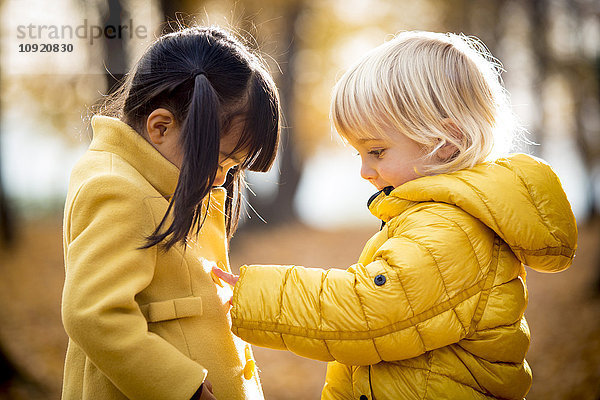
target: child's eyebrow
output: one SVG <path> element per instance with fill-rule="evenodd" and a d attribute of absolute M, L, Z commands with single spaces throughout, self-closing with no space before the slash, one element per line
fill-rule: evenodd
<path fill-rule="evenodd" d="M 230 159 L 239 164 L 241 164 L 241 160 L 231 154 L 227 153 L 221 151 L 220 154 L 225 157 Z"/>
<path fill-rule="evenodd" d="M 365 144 L 363 143 L 372 142 L 376 142 L 381 141 L 384 139 L 367 138 L 361 138 L 363 139 L 358 139 L 359 142 Z"/>

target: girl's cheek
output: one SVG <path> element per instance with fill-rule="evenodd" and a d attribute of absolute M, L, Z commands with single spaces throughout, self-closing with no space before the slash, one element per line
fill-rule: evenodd
<path fill-rule="evenodd" d="M 226 170 L 220 166 L 217 169 L 217 171 L 213 185 L 214 186 L 220 186 L 224 184 L 225 182 L 228 170 Z"/>

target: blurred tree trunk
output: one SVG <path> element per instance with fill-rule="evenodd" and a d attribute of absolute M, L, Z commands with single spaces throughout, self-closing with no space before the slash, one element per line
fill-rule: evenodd
<path fill-rule="evenodd" d="M 552 66 L 552 61 L 547 39 L 548 23 L 548 5 L 546 0 L 527 0 L 523 2 L 530 24 L 530 36 L 529 41 L 531 45 L 534 58 L 536 71 L 535 78 L 533 85 L 537 92 L 541 93 L 547 80 L 548 72 Z M 543 144 L 543 135 L 545 115 L 544 99 L 540 97 L 539 101 L 534 104 L 536 114 L 540 116 L 535 124 L 530 131 L 532 141 L 539 144 Z M 535 145 L 530 151 L 536 153 Z"/>
<path fill-rule="evenodd" d="M 9 209 L 9 206 L 2 178 L 2 164 L 1 153 L 2 155 L 1 146 L 1 136 L 2 132 L 0 130 L 0 246 L 10 246 L 14 240 L 14 222 L 13 220 L 14 216 Z M 0 121 L 2 113 L 0 108 Z"/>
<path fill-rule="evenodd" d="M 281 27 L 284 29 L 280 43 L 287 47 L 278 60 L 281 71 L 278 82 L 281 99 L 281 107 L 283 114 L 283 120 L 280 144 L 278 153 L 280 174 L 276 195 L 271 197 L 267 202 L 256 199 L 253 203 L 253 207 L 260 216 L 270 225 L 286 223 L 297 218 L 294 208 L 293 203 L 302 172 L 302 163 L 298 154 L 294 129 L 294 106 L 293 101 L 295 94 L 295 82 L 294 59 L 298 50 L 295 35 L 295 29 L 298 19 L 306 5 L 303 0 L 282 3 Z M 250 226 L 265 226 L 259 218 L 253 218 L 248 221 Z"/>
<path fill-rule="evenodd" d="M 193 23 L 195 18 L 196 14 L 202 12 L 205 1 L 203 0 L 160 0 L 160 4 L 162 11 L 163 19 L 167 24 L 171 24 L 171 30 L 174 30 L 178 28 L 178 23 L 184 23 L 185 25 Z M 175 21 L 175 25 L 171 23 Z M 189 19 L 191 15 L 192 20 Z"/>
<path fill-rule="evenodd" d="M 14 222 L 14 216 L 9 208 L 8 200 L 5 192 L 4 185 L 2 179 L 2 162 L 0 158 L 0 245 L 4 247 L 9 247 L 13 244 L 14 240 L 15 233 Z"/>
<path fill-rule="evenodd" d="M 0 343 L 0 399 L 10 399 L 11 394 L 15 392 L 24 392 L 30 395 L 34 398 L 42 398 L 41 396 L 46 393 L 48 389 L 42 384 L 30 376 L 28 372 L 23 370 L 14 363 L 8 355 L 5 346 Z"/>
<path fill-rule="evenodd" d="M 125 45 L 122 37 L 108 38 L 104 35 L 103 36 L 105 47 L 106 75 L 107 89 L 107 94 L 111 93 L 116 89 L 127 71 L 127 65 Z M 106 14 L 103 19 L 105 26 L 112 26 L 117 27 L 122 25 L 122 21 L 126 19 L 122 5 L 121 0 L 108 0 Z"/>
<path fill-rule="evenodd" d="M 6 197 L 2 180 L 2 159 L 0 158 L 0 245 L 3 247 L 8 247 L 13 243 L 14 231 L 12 216 L 9 210 L 8 201 Z M 13 384 L 15 380 L 19 380 L 20 374 L 17 367 L 8 356 L 5 350 L 5 346 L 0 341 L 0 394 L 2 394 L 5 389 Z M 2 116 L 0 108 L 0 118 Z M 0 157 L 2 152 L 0 150 Z"/>
<path fill-rule="evenodd" d="M 184 2 L 180 0 L 172 0 L 174 1 L 166 0 L 161 0 L 160 2 L 162 10 L 163 18 L 166 22 L 172 21 L 177 19 L 177 12 L 184 12 L 183 4 Z"/>
<path fill-rule="evenodd" d="M 597 55 L 595 59 L 586 58 L 584 54 L 567 61 L 558 65 L 558 69 L 564 73 L 573 95 L 576 126 L 575 133 L 578 148 L 582 156 L 588 173 L 586 179 L 590 180 L 591 213 L 590 218 L 600 215 L 597 204 L 596 194 L 591 174 L 600 161 L 600 141 L 596 138 L 600 132 L 588 132 L 585 122 L 585 118 L 594 118 L 590 114 L 599 112 L 600 96 L 600 59 Z M 582 26 L 586 17 L 593 14 L 595 10 L 589 5 L 573 0 L 567 0 L 568 8 L 577 22 L 577 26 Z M 600 17 L 596 10 L 596 19 Z M 600 50 L 600 44 L 597 49 Z"/>
<path fill-rule="evenodd" d="M 494 56 L 497 56 L 498 45 L 504 33 L 502 17 L 502 11 L 509 0 L 499 0 L 484 2 L 473 0 L 452 0 L 450 1 L 441 1 L 437 5 L 444 7 L 444 23 L 448 31 L 470 35 L 474 35 L 482 41 Z"/>
<path fill-rule="evenodd" d="M 2 395 L 6 392 L 8 392 L 8 387 L 11 386 L 17 375 L 17 371 L 15 365 L 7 357 L 5 353 L 3 348 L 0 348 L 0 395 Z"/>
<path fill-rule="evenodd" d="M 599 132 L 586 132 L 585 119 L 590 118 L 590 111 L 585 110 L 586 103 L 590 100 L 595 99 L 591 104 L 596 109 L 591 112 L 598 112 L 597 102 L 600 101 L 600 92 L 597 87 L 600 79 L 596 63 L 598 59 L 591 59 L 584 54 L 583 47 L 578 42 L 571 50 L 569 56 L 556 56 L 551 50 L 548 41 L 548 32 L 551 22 L 548 13 L 550 1 L 546 0 L 527 0 L 525 4 L 531 24 L 531 41 L 536 62 L 536 88 L 541 91 L 550 74 L 558 75 L 567 82 L 569 92 L 572 97 L 574 129 L 572 133 L 576 142 L 578 151 L 582 158 L 586 168 L 586 176 L 580 177 L 589 183 L 590 188 L 588 192 L 592 203 L 591 217 L 599 211 L 593 207 L 595 203 L 593 185 L 591 181 L 591 173 L 600 158 L 600 141 L 594 138 Z M 597 13 L 593 6 L 577 0 L 566 0 L 565 12 L 567 21 L 573 19 L 575 26 L 583 26 L 586 18 Z M 542 100 L 537 105 L 541 123 L 534 127 L 534 141 L 541 144 L 544 139 L 544 122 L 545 118 Z"/>

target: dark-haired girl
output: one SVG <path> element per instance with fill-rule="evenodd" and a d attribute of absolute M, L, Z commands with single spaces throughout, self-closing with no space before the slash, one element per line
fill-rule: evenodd
<path fill-rule="evenodd" d="M 231 333 L 228 309 L 229 289 L 214 284 L 206 259 L 228 270 L 227 241 L 235 229 L 239 212 L 240 186 L 243 170 L 268 171 L 274 159 L 278 143 L 280 118 L 278 95 L 273 80 L 257 57 L 230 34 L 220 29 L 195 27 L 162 36 L 144 54 L 115 97 L 92 118 L 93 138 L 90 148 L 73 169 L 64 213 L 64 250 L 66 274 L 62 305 L 63 322 L 69 338 L 63 387 L 63 399 L 250 399 L 263 398 L 250 347 Z"/>

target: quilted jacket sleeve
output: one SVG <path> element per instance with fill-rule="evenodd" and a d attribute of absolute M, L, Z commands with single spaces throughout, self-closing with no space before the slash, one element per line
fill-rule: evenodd
<path fill-rule="evenodd" d="M 433 349 L 457 342 L 468 334 L 481 314 L 485 295 L 493 281 L 495 258 L 494 234 L 477 221 L 451 206 L 437 205 L 392 219 L 388 224 L 388 238 L 373 254 L 372 261 L 366 265 L 356 264 L 346 270 L 305 268 L 296 266 L 244 266 L 234 291 L 232 315 L 234 333 L 251 343 L 262 346 L 288 350 L 305 357 L 326 361 L 336 360 L 344 364 L 361 365 L 411 358 Z M 437 212 L 440 206 L 444 211 L 444 216 Z"/>
<path fill-rule="evenodd" d="M 68 335 L 85 353 L 91 362 L 130 399 L 189 399 L 204 379 L 207 373 L 205 369 L 184 355 L 162 338 L 148 331 L 146 321 L 135 300 L 135 295 L 147 287 L 153 278 L 156 259 L 156 247 L 144 250 L 136 250 L 144 241 L 144 235 L 151 233 L 154 228 L 151 211 L 144 203 L 144 197 L 136 186 L 117 176 L 99 176 L 83 184 L 67 212 L 70 218 L 65 219 L 66 274 L 62 308 L 63 322 Z"/>

